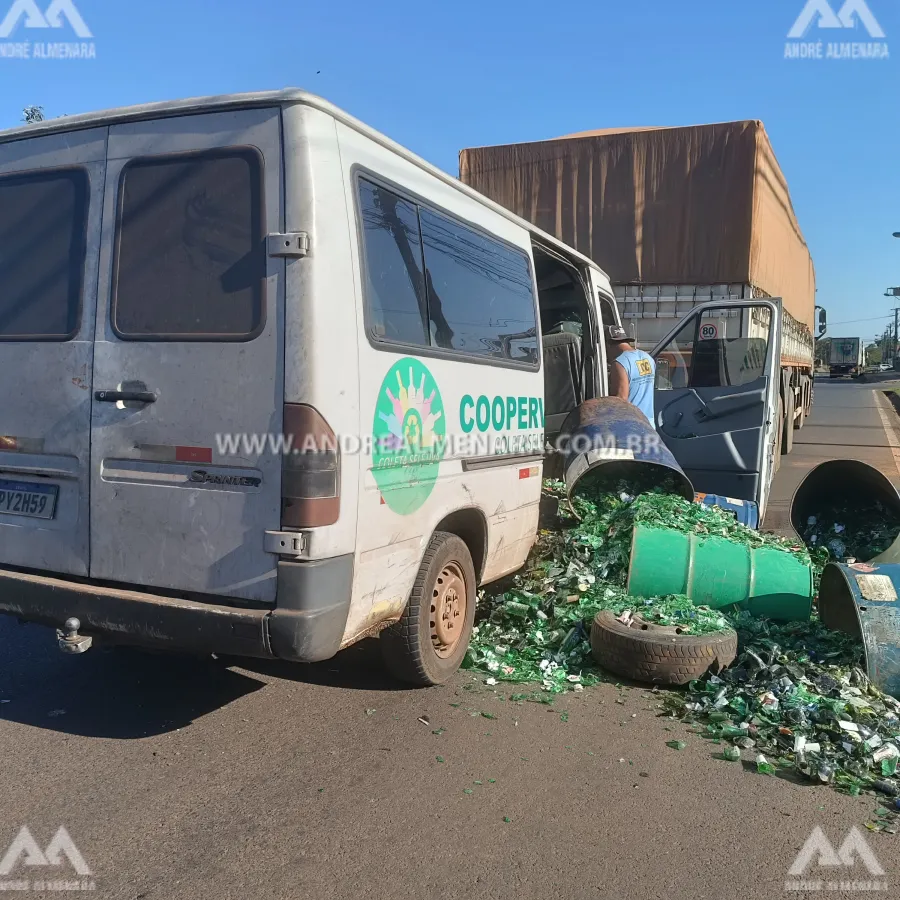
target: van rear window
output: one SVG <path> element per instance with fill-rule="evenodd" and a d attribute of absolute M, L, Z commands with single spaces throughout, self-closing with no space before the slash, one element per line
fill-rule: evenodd
<path fill-rule="evenodd" d="M 85 254 L 85 240 L 89 190 L 87 173 L 80 169 L 46 171 L 25 176 L 0 177 L 0 341 L 29 340 L 62 341 L 74 337 L 79 325 Z"/>
<path fill-rule="evenodd" d="M 266 262 L 263 228 L 262 164 L 256 150 L 242 148 L 213 153 L 191 154 L 135 160 L 125 166 L 120 181 L 118 227 L 112 322 L 118 336 L 127 340 L 243 341 L 254 337 L 263 329 Z"/>

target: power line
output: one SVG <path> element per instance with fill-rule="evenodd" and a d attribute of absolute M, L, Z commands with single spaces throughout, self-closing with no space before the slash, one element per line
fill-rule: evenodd
<path fill-rule="evenodd" d="M 851 320 L 847 320 L 840 322 L 828 322 L 827 324 L 829 328 L 834 325 L 854 324 L 858 322 L 864 322 L 885 319 L 890 319 L 894 317 L 893 310 L 892 312 L 881 316 L 866 318 Z"/>

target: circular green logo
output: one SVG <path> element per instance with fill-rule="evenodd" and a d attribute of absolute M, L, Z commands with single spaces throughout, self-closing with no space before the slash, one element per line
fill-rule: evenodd
<path fill-rule="evenodd" d="M 419 509 L 432 492 L 445 449 L 446 424 L 441 396 L 434 379 L 427 367 L 417 359 L 405 358 L 396 363 L 386 374 L 378 394 L 373 425 L 373 475 L 386 504 L 396 513 L 406 515 Z"/>

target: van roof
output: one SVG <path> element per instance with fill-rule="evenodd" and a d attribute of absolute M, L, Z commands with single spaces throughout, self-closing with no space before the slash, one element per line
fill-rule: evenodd
<path fill-rule="evenodd" d="M 506 209 L 319 96 L 294 88 L 287 88 L 282 90 L 210 96 L 171 101 L 156 102 L 56 118 L 0 131 L 0 143 L 4 143 L 51 134 L 156 118 L 228 109 L 291 104 L 303 104 L 322 111 L 387 148 L 528 231 L 543 243 L 572 259 L 598 270 L 608 277 L 598 264 L 586 256 Z"/>

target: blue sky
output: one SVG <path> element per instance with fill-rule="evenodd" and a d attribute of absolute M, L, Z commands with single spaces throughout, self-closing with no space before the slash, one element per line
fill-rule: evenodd
<path fill-rule="evenodd" d="M 351 0 L 336 4 L 248 2 L 244 0 L 159 0 L 144 3 L 74 0 L 96 41 L 97 60 L 0 60 L 0 128 L 15 125 L 25 104 L 41 104 L 50 116 L 179 97 L 295 86 L 318 92 L 454 175 L 461 147 L 542 139 L 591 128 L 634 125 L 674 125 L 754 118 L 764 121 L 791 188 L 793 202 L 817 266 L 818 302 L 828 308 L 831 335 L 856 334 L 869 338 L 882 329 L 892 303 L 883 290 L 900 282 L 900 241 L 890 235 L 900 229 L 900 124 L 898 94 L 900 55 L 900 4 L 895 0 L 868 0 L 894 56 L 889 60 L 784 60 L 784 39 L 806 0 L 568 0 L 560 3 L 502 0 L 431 2 Z M 11 40 L 66 40 L 66 29 L 37 31 L 19 26 Z M 865 30 L 820 32 L 825 40 L 868 40 Z M 13 0 L 0 0 L 1 17 Z M 836 13 L 844 0 L 831 0 Z M 50 0 L 36 0 L 42 11 Z"/>

